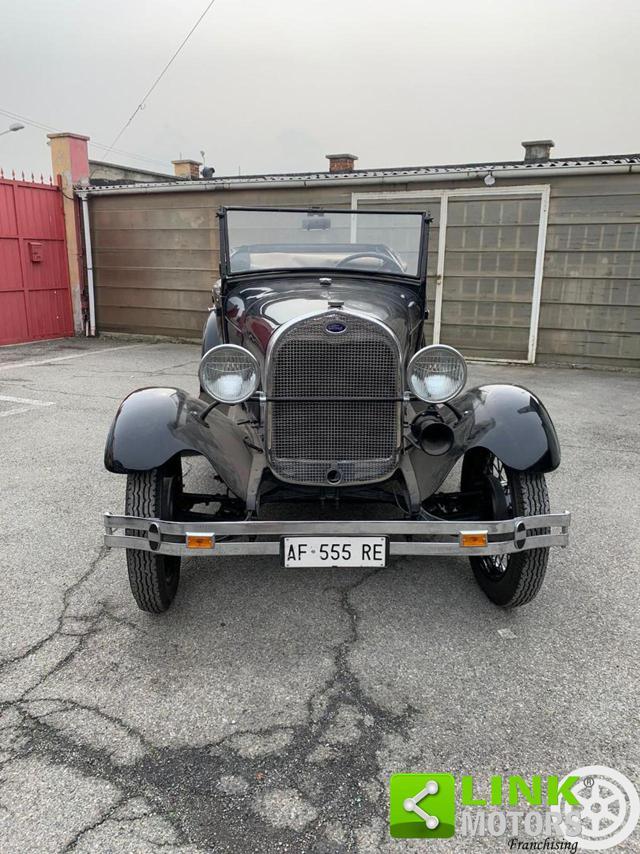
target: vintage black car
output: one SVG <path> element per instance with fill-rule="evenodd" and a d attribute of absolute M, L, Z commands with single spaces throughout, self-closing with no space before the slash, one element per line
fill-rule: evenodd
<path fill-rule="evenodd" d="M 544 406 L 533 393 L 517 385 L 486 385 L 465 390 L 467 367 L 462 354 L 447 345 L 425 343 L 428 214 L 412 212 L 238 208 L 220 209 L 220 277 L 213 290 L 213 306 L 204 330 L 199 398 L 177 388 L 146 388 L 133 392 L 120 405 L 108 435 L 104 462 L 109 471 L 127 475 L 125 516 L 105 514 L 106 545 L 125 548 L 132 593 L 141 610 L 166 611 L 177 593 L 182 556 L 277 555 L 284 567 L 384 567 L 396 556 L 467 555 L 482 590 L 499 606 L 529 603 L 543 583 L 550 546 L 568 544 L 569 513 L 550 514 L 545 475 L 560 464 L 557 433 Z M 209 462 L 218 487 L 205 495 L 184 490 L 181 458 L 199 454 Z M 273 519 L 274 501 L 306 508 L 302 518 Z M 461 458 L 460 490 L 438 491 Z"/>

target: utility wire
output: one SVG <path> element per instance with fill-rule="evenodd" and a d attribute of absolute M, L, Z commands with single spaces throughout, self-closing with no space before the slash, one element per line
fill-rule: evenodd
<path fill-rule="evenodd" d="M 114 152 L 151 163 L 160 164 L 166 168 L 168 161 L 141 155 L 133 152 L 117 148 L 111 148 L 107 145 L 90 139 L 89 145 L 101 149 L 109 149 Z M 25 124 L 43 130 L 53 132 L 61 132 L 60 128 L 54 127 L 2 108 L 0 108 L 0 114 L 10 118 L 19 120 Z"/>
<path fill-rule="evenodd" d="M 7 110 L 3 108 L 0 108 L 0 113 L 10 118 L 14 118 L 24 122 L 25 123 L 44 130 L 49 130 L 57 133 L 57 129 L 53 127 Z"/>
<path fill-rule="evenodd" d="M 164 67 L 129 118 L 114 139 L 110 147 L 106 150 L 105 155 L 114 147 L 122 135 L 132 122 L 136 115 L 145 108 L 146 101 L 182 50 L 201 22 L 214 4 L 215 0 L 210 0 L 207 6 L 201 14 L 169 60 Z"/>
<path fill-rule="evenodd" d="M 150 96 L 202 21 L 216 1 L 211 0 L 154 81 L 139 103 L 135 110 L 123 126 L 110 145 L 105 145 L 95 142 L 89 142 L 94 146 L 103 149 L 105 158 L 112 151 L 124 154 L 128 156 L 152 162 L 165 164 L 165 161 L 146 157 L 115 148 L 117 142 L 139 112 L 144 109 L 146 100 Z M 0 113 L 46 131 L 59 132 L 59 129 L 0 108 Z"/>

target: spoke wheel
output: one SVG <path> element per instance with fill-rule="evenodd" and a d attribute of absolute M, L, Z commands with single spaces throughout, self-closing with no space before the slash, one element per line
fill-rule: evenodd
<path fill-rule="evenodd" d="M 483 470 L 483 475 L 486 482 L 486 490 L 488 494 L 488 505 L 491 509 L 491 519 L 503 519 L 512 518 L 515 514 L 513 510 L 513 502 L 506 467 L 495 455 L 487 455 Z M 492 555 L 479 558 L 485 571 L 490 578 L 499 579 L 508 569 L 509 555 Z"/>
<path fill-rule="evenodd" d="M 482 519 L 495 520 L 549 513 L 549 500 L 544 474 L 511 469 L 486 449 L 474 449 L 465 455 L 462 470 L 461 487 L 463 491 L 472 490 L 480 492 L 482 496 L 479 512 Z M 475 576 L 480 586 L 491 601 L 501 606 L 512 607 L 528 603 L 536 596 L 543 582 L 546 571 L 549 548 L 492 556 L 475 556 L 469 558 Z M 541 530 L 532 533 L 546 532 Z"/>

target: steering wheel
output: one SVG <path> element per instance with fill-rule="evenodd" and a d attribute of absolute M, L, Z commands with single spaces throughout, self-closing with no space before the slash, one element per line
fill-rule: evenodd
<path fill-rule="evenodd" d="M 382 271 L 402 273 L 403 271 L 395 260 L 391 257 L 379 252 L 371 250 L 352 253 L 345 257 L 338 262 L 336 266 L 337 269 L 348 266 L 352 262 L 361 258 L 373 258 L 383 262 L 378 271 Z"/>

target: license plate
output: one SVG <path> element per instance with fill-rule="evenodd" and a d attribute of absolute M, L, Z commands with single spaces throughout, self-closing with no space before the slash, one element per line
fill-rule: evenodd
<path fill-rule="evenodd" d="M 283 561 L 285 567 L 382 567 L 386 566 L 387 537 L 283 537 Z"/>

